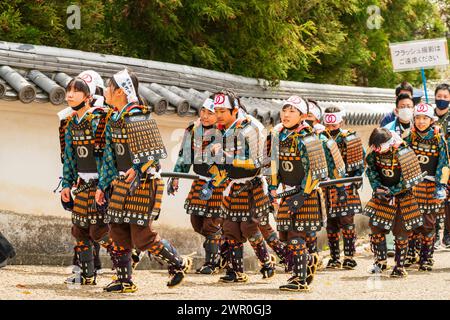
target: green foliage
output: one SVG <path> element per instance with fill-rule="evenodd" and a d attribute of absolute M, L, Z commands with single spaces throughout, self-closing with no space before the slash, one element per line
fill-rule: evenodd
<path fill-rule="evenodd" d="M 421 82 L 419 72 L 393 73 L 390 60 L 389 43 L 418 39 L 444 37 L 448 28 L 443 17 L 450 12 L 450 6 L 446 0 L 278 0 L 100 0 L 81 0 L 75 3 L 67 0 L 11 0 L 0 2 L 0 40 L 40 44 L 184 64 L 269 80 L 273 83 L 283 80 L 305 81 L 351 85 L 393 87 L 402 80 L 408 80 L 417 85 Z M 73 3 L 81 8 L 81 30 L 70 30 L 66 27 L 67 7 Z M 372 4 L 380 8 L 380 16 L 375 18 L 368 8 Z M 380 22 L 380 28 L 368 28 L 368 22 Z M 427 77 L 437 77 L 436 71 L 427 69 Z"/>

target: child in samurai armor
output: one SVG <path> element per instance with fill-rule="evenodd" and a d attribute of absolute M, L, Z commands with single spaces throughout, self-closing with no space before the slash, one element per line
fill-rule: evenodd
<path fill-rule="evenodd" d="M 414 102 L 412 92 L 412 87 L 408 84 L 408 89 L 402 90 L 397 92 L 404 92 L 398 94 L 396 98 L 396 106 L 393 112 L 394 117 L 391 122 L 389 122 L 383 126 L 391 131 L 395 132 L 403 139 L 407 137 L 410 133 L 413 123 Z M 392 233 L 388 233 L 386 237 L 388 249 L 388 257 L 395 256 L 394 241 Z M 413 240 L 418 246 L 416 251 L 420 251 L 420 241 Z M 405 262 L 405 266 L 407 266 L 409 262 Z M 396 90 L 400 88 L 401 84 Z M 409 246 L 409 251 L 411 248 Z"/>
<path fill-rule="evenodd" d="M 354 182 L 341 186 L 326 187 L 325 191 L 327 200 L 328 215 L 327 220 L 327 233 L 331 259 L 327 263 L 327 268 L 338 269 L 343 268 L 352 270 L 358 265 L 353 257 L 355 252 L 356 234 L 354 219 L 354 215 L 362 212 L 362 206 L 358 190 L 361 186 L 361 182 Z M 364 152 L 361 140 L 354 131 L 342 129 L 345 116 L 345 111 L 337 106 L 330 106 L 325 109 L 323 118 L 323 122 L 326 128 L 324 133 L 328 138 L 332 139 L 336 142 L 345 165 L 345 172 L 344 177 L 349 177 L 362 176 L 364 172 Z M 344 252 L 344 259 L 341 264 L 340 255 L 339 240 L 342 229 Z"/>
<path fill-rule="evenodd" d="M 104 135 L 105 124 L 107 120 L 107 113 L 103 106 L 103 79 L 95 72 L 89 69 L 70 81 L 66 89 L 66 101 L 70 107 L 59 113 L 61 119 L 60 135 L 64 137 L 61 141 L 61 158 L 63 162 L 63 171 L 61 200 L 64 207 L 72 212 L 72 234 L 76 240 L 75 252 L 81 271 L 77 272 L 66 280 L 67 284 L 78 283 L 85 285 L 95 285 L 97 272 L 95 264 L 94 241 L 106 248 L 110 253 L 111 241 L 108 234 L 109 228 L 104 222 L 104 217 L 106 206 L 97 206 L 95 202 L 95 194 L 98 182 L 103 150 L 105 142 Z M 75 199 L 72 198 L 71 190 L 75 185 Z M 70 112 L 69 117 L 64 116 Z"/>
<path fill-rule="evenodd" d="M 435 102 L 436 106 L 435 113 L 438 118 L 437 123 L 441 127 L 446 139 L 447 147 L 450 142 L 450 114 L 449 110 L 450 100 L 450 85 L 446 83 L 442 83 L 437 85 L 435 89 Z M 445 227 L 443 231 L 443 236 L 442 243 L 448 248 L 450 248 L 450 192 L 445 202 Z M 437 221 L 436 226 L 436 236 L 435 247 L 438 248 L 441 244 L 439 232 L 440 228 L 440 223 L 443 221 Z M 450 190 L 450 185 L 447 185 L 447 190 Z"/>
<path fill-rule="evenodd" d="M 152 221 L 158 218 L 164 186 L 160 173 L 160 167 L 159 160 L 167 156 L 159 131 L 155 122 L 150 116 L 150 111 L 144 106 L 140 105 L 137 93 L 139 83 L 137 77 L 125 69 L 115 74 L 110 80 L 105 94 L 106 102 L 116 108 L 106 125 L 105 133 L 106 143 L 96 197 L 96 201 L 102 206 L 105 202 L 105 193 L 108 187 L 112 184 L 112 192 L 105 220 L 110 224 L 110 235 L 114 243 L 113 251 L 116 261 L 117 279 L 105 287 L 104 291 L 118 293 L 134 292 L 138 289 L 132 280 L 132 270 L 131 251 L 134 247 L 168 263 L 170 279 L 166 285 L 173 287 L 181 283 L 192 262 L 190 258 L 182 258 L 168 240 L 160 238 L 159 234 L 152 229 Z"/>
<path fill-rule="evenodd" d="M 210 169 L 213 160 L 209 151 L 209 147 L 217 136 L 220 140 L 221 135 L 215 127 L 217 121 L 214 110 L 214 104 L 213 99 L 206 99 L 200 112 L 200 118 L 196 121 L 188 126 L 185 133 L 177 162 L 173 172 L 179 172 L 188 173 L 192 165 L 195 173 L 199 175 L 199 179 L 194 180 L 185 203 L 185 208 L 187 212 L 191 217 L 191 223 L 195 231 L 206 238 L 203 245 L 205 252 L 205 264 L 196 272 L 202 274 L 214 274 L 218 272 L 220 267 L 220 249 L 222 242 L 222 232 L 221 221 L 223 192 L 226 186 L 221 185 L 214 189 L 212 194 L 208 200 L 202 199 L 201 194 L 204 188 L 211 180 L 212 176 Z M 178 178 L 169 179 L 168 188 L 168 193 L 174 195 L 178 188 Z"/>
<path fill-rule="evenodd" d="M 444 213 L 444 201 L 446 198 L 446 188 L 449 174 L 447 148 L 444 136 L 441 134 L 439 126 L 434 125 L 435 118 L 433 106 L 425 103 L 421 103 L 415 106 L 414 113 L 414 126 L 405 141 L 414 151 L 418 158 L 422 172 L 426 172 L 425 180 L 413 188 L 413 193 L 423 215 L 424 225 L 416 229 L 410 238 L 407 258 L 404 266 L 410 266 L 416 262 L 415 250 L 416 246 L 415 242 L 421 234 L 421 247 L 419 265 L 419 271 L 431 271 L 433 264 L 432 260 L 435 234 L 436 218 Z"/>
<path fill-rule="evenodd" d="M 280 240 L 278 233 L 272 226 L 269 221 L 269 217 L 261 219 L 260 223 L 258 227 L 262 234 L 264 239 L 268 245 L 273 251 L 279 259 L 279 264 L 283 266 L 286 272 L 289 271 L 289 267 L 286 262 L 286 259 L 288 252 L 286 243 Z M 267 180 L 268 185 L 270 185 L 271 177 L 271 152 L 272 136 L 270 130 L 266 140 L 266 148 L 264 152 L 264 175 Z M 274 216 L 278 208 L 278 200 L 269 193 L 269 197 L 271 204 L 270 210 Z M 271 258 L 274 263 L 276 262 L 275 256 L 271 254 Z"/>
<path fill-rule="evenodd" d="M 366 157 L 367 168 L 366 172 L 373 190 L 372 198 L 365 207 L 365 214 L 370 217 L 369 223 L 371 230 L 371 244 L 375 257 L 375 261 L 371 273 L 380 273 L 387 268 L 387 258 L 386 235 L 391 230 L 395 238 L 395 266 L 391 272 L 391 277 L 406 277 L 407 273 L 404 267 L 408 244 L 408 236 L 417 228 L 423 225 L 423 218 L 417 203 L 412 193 L 412 188 L 423 180 L 420 164 L 415 154 L 397 134 L 385 128 L 375 128 L 369 139 L 369 145 L 372 150 Z"/>
<path fill-rule="evenodd" d="M 221 163 L 220 168 L 228 178 L 228 184 L 223 194 L 223 233 L 229 247 L 229 263 L 230 267 L 220 281 L 229 283 L 236 282 L 248 282 L 248 277 L 244 272 L 243 260 L 244 256 L 243 244 L 248 240 L 255 252 L 261 265 L 261 272 L 264 278 L 269 278 L 274 275 L 275 267 L 259 227 L 261 220 L 267 219 L 271 205 L 268 194 L 267 183 L 261 172 L 263 165 L 263 151 L 265 147 L 267 135 L 262 124 L 252 117 L 246 115 L 237 96 L 230 89 L 213 94 L 215 112 L 217 119 L 218 126 L 222 134 L 222 140 L 212 146 L 212 154 L 217 157 Z"/>
<path fill-rule="evenodd" d="M 288 253 L 286 258 L 289 268 L 292 272 L 292 276 L 285 285 L 280 286 L 280 290 L 293 291 L 309 291 L 309 286 L 313 279 L 316 268 L 316 264 L 308 251 L 306 240 L 309 233 L 319 231 L 322 225 L 321 209 L 317 189 L 319 181 L 328 177 L 328 163 L 322 142 L 313 132 L 312 128 L 302 121 L 306 119 L 308 112 L 308 106 L 305 100 L 297 96 L 292 96 L 282 105 L 281 118 L 282 123 L 274 127 L 272 131 L 272 173 L 270 189 L 272 196 L 281 198 L 280 205 L 276 216 L 277 226 L 281 240 L 287 242 Z M 284 190 L 281 194 L 277 195 L 276 191 L 281 182 Z"/>
<path fill-rule="evenodd" d="M 340 152 L 337 143 L 325 133 L 326 127 L 320 123 L 322 116 L 322 110 L 316 101 L 309 99 L 307 101 L 309 109 L 308 111 L 308 115 L 305 121 L 308 124 L 323 143 L 328 162 L 328 171 L 336 178 L 341 178 L 345 176 L 345 165 Z M 317 238 L 316 231 L 308 233 L 306 240 L 309 253 L 318 257 Z M 316 190 L 318 191 L 322 212 L 326 212 L 326 200 L 321 187 Z M 322 266 L 322 261 L 319 261 L 318 268 Z M 326 219 L 326 214 L 322 218 Z"/>

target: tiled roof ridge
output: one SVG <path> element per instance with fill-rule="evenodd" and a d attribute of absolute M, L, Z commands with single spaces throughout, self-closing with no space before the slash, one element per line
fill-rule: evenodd
<path fill-rule="evenodd" d="M 44 72 L 63 72 L 73 75 L 92 67 L 103 76 L 110 76 L 116 71 L 126 67 L 131 67 L 144 82 L 154 82 L 166 85 L 171 85 L 202 90 L 214 91 L 227 86 L 236 89 L 240 95 L 267 98 L 284 98 L 292 94 L 305 95 L 311 95 L 316 99 L 355 101 L 366 101 L 370 98 L 375 99 L 380 102 L 390 102 L 394 93 L 393 89 L 322 84 L 290 81 L 280 81 L 279 85 L 271 88 L 266 80 L 246 77 L 212 70 L 164 62 L 89 52 L 78 50 L 9 42 L 0 42 L 0 59 L 5 61 L 9 65 L 15 67 L 38 69 Z"/>
<path fill-rule="evenodd" d="M 266 125 L 275 124 L 279 121 L 279 111 L 283 99 L 295 94 L 318 101 L 323 108 L 327 107 L 331 102 L 343 105 L 347 112 L 347 123 L 358 125 L 376 124 L 384 114 L 392 110 L 394 99 L 394 89 L 341 86 L 335 85 L 282 81 L 275 87 L 269 87 L 266 80 L 256 79 L 194 67 L 169 63 L 110 55 L 37 45 L 4 42 L 0 42 L 0 98 L 7 100 L 19 100 L 24 103 L 35 102 L 50 102 L 56 106 L 64 103 L 65 93 L 64 89 L 72 77 L 87 69 L 93 69 L 105 78 L 126 67 L 130 67 L 140 79 L 139 94 L 147 100 L 153 112 L 157 114 L 174 114 L 195 116 L 199 111 L 205 98 L 215 91 L 224 88 L 233 88 L 241 98 L 248 111 Z"/>

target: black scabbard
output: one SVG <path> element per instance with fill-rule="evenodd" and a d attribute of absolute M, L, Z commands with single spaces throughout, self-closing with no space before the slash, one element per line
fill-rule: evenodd
<path fill-rule="evenodd" d="M 362 182 L 363 178 L 362 176 L 357 176 L 355 177 L 351 177 L 336 179 L 325 181 L 323 181 L 319 182 L 318 187 L 326 187 L 333 186 L 339 184 L 349 183 L 356 182 Z M 278 193 L 276 198 L 281 198 L 292 195 L 296 194 L 302 191 L 302 187 L 295 187 L 293 189 L 279 193 Z"/>
<path fill-rule="evenodd" d="M 200 176 L 195 174 L 184 173 L 174 172 L 162 172 L 161 175 L 161 177 L 166 178 L 175 178 L 188 179 L 195 180 L 200 178 Z"/>

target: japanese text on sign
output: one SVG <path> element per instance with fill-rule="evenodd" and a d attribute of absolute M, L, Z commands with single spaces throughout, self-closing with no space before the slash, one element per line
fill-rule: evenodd
<path fill-rule="evenodd" d="M 441 39 L 435 39 L 412 41 L 390 44 L 390 48 L 394 71 L 402 71 L 431 68 L 439 66 L 449 65 L 449 61 L 447 45 L 447 40 L 443 38 Z"/>

